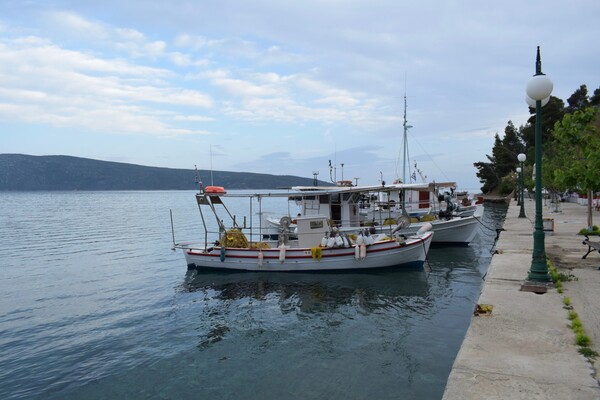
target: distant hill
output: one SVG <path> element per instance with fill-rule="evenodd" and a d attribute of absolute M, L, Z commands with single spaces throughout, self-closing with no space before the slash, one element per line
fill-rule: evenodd
<path fill-rule="evenodd" d="M 195 170 L 177 169 L 153 167 L 66 156 L 35 156 L 19 154 L 0 154 L 0 191 L 105 190 L 192 190 L 198 187 L 195 183 Z M 214 184 L 229 189 L 274 189 L 313 184 L 313 179 L 287 175 L 276 175 L 241 172 L 213 171 L 212 175 Z M 206 187 L 211 181 L 210 171 L 200 171 L 200 177 Z M 323 181 L 318 185 L 327 185 Z"/>

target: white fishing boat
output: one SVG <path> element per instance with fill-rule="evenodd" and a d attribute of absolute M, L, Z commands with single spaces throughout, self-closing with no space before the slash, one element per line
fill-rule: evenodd
<path fill-rule="evenodd" d="M 392 267 L 423 266 L 433 235 L 429 224 L 409 235 L 401 234 L 371 233 L 366 230 L 359 231 L 355 234 L 343 232 L 332 226 L 328 217 L 324 215 L 307 215 L 296 218 L 294 232 L 290 228 L 292 220 L 288 217 L 281 217 L 279 233 L 276 240 L 270 239 L 271 234 L 265 236 L 260 218 L 257 227 L 252 226 L 253 219 L 252 210 L 253 201 L 260 205 L 263 197 L 287 197 L 299 194 L 294 192 L 257 194 L 227 194 L 222 187 L 207 187 L 199 192 L 196 197 L 205 231 L 204 241 L 199 243 L 174 243 L 174 248 L 183 249 L 188 268 L 241 270 L 256 271 L 327 271 Z M 250 224 L 246 225 L 248 218 L 242 217 L 243 223 L 227 209 L 223 199 L 228 197 L 246 197 L 250 202 Z M 210 224 L 205 223 L 204 208 L 212 213 L 218 228 L 215 238 L 211 239 Z M 226 227 L 224 218 L 228 218 L 230 226 Z M 272 232 L 273 226 L 267 226 L 268 232 Z"/>
<path fill-rule="evenodd" d="M 377 186 L 329 187 L 294 187 L 295 194 L 289 198 L 298 205 L 301 217 L 318 215 L 327 217 L 342 232 L 354 232 L 368 227 L 371 232 L 378 233 L 412 235 L 425 225 L 430 223 L 434 232 L 433 243 L 439 243 L 461 245 L 468 245 L 476 236 L 483 211 L 483 205 L 477 205 L 468 211 L 469 215 L 461 216 L 463 206 L 453 203 L 446 192 L 440 194 L 441 188 L 452 187 L 455 182 L 444 182 L 440 183 L 420 183 L 382 185 Z M 412 192 L 418 193 L 415 197 L 420 199 L 420 205 L 427 199 L 429 214 L 418 213 L 419 207 L 413 207 L 411 212 L 402 213 L 402 197 Z"/>
<path fill-rule="evenodd" d="M 478 231 L 479 217 L 483 216 L 483 205 L 473 205 L 457 201 L 456 182 L 434 182 L 427 184 L 427 178 L 417 167 L 416 161 L 412 173 L 408 170 L 409 164 L 407 131 L 411 127 L 407 121 L 407 102 L 405 93 L 404 100 L 403 166 L 402 179 L 396 179 L 395 183 L 401 183 L 399 190 L 390 192 L 386 195 L 391 203 L 382 207 L 384 211 L 394 207 L 399 208 L 402 212 L 401 216 L 397 217 L 390 216 L 383 224 L 389 225 L 393 232 L 401 232 L 405 234 L 410 234 L 418 229 L 425 223 L 431 223 L 435 232 L 434 243 L 441 243 L 467 245 L 473 240 Z M 413 181 L 416 183 L 416 171 L 427 187 L 411 186 Z M 429 212 L 423 211 L 429 207 Z"/>

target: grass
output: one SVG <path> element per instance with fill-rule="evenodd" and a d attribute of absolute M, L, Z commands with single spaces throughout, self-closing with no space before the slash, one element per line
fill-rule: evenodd
<path fill-rule="evenodd" d="M 592 342 L 589 336 L 587 336 L 583 327 L 583 324 L 578 315 L 573 309 L 573 306 L 570 297 L 564 295 L 563 300 L 564 307 L 568 309 L 568 318 L 571 322 L 570 327 L 575 334 L 575 344 L 580 347 L 578 352 L 586 357 L 592 363 L 599 354 L 590 348 Z M 572 277 L 562 273 L 559 273 L 551 260 L 548 260 L 548 267 L 552 281 L 553 281 L 557 289 L 558 293 L 563 293 L 563 289 L 562 282 L 573 280 Z M 600 231 L 596 225 L 594 228 L 600 235 Z"/>

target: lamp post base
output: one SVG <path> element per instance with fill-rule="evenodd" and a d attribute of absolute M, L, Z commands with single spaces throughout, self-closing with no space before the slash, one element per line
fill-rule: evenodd
<path fill-rule="evenodd" d="M 534 267 L 532 265 L 532 269 L 529 271 L 527 279 L 530 281 L 539 282 L 549 282 L 552 280 L 551 279 L 547 271 L 545 273 L 541 271 L 534 271 Z"/>
<path fill-rule="evenodd" d="M 536 207 L 536 228 L 533 234 L 533 240 L 534 238 L 532 261 L 527 280 L 542 282 L 547 282 L 551 280 L 549 274 L 544 241 L 545 235 L 542 224 L 541 211 L 539 214 Z"/>
<path fill-rule="evenodd" d="M 520 291 L 531 292 L 538 294 L 543 294 L 547 292 L 551 288 L 555 287 L 552 282 L 539 282 L 537 281 L 525 280 L 521 286 Z"/>

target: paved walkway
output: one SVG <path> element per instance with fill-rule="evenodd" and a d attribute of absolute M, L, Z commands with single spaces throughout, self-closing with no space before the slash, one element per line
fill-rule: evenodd
<path fill-rule="evenodd" d="M 518 218 L 520 209 L 514 201 L 510 204 L 502 233 L 496 247 L 498 252 L 492 259 L 478 304 L 492 304 L 493 310 L 490 316 L 478 316 L 473 318 L 449 377 L 443 399 L 448 400 L 483 399 L 600 399 L 600 387 L 594 367 L 586 358 L 578 353 L 579 348 L 574 343 L 575 335 L 569 327 L 568 313 L 563 304 L 563 297 L 568 296 L 583 323 L 584 329 L 593 342 L 592 348 L 600 354 L 600 252 L 591 253 L 585 261 L 580 258 L 588 248 L 582 244 L 583 237 L 575 234 L 587 225 L 587 207 L 572 203 L 561 203 L 559 212 L 544 205 L 543 217 L 554 219 L 554 233 L 547 233 L 545 243 L 546 253 L 561 272 L 573 274 L 576 280 L 563 283 L 564 293 L 560 294 L 553 288 L 543 295 L 520 290 L 530 268 L 533 242 L 534 201 L 525 199 L 526 218 Z M 594 211 L 595 224 L 600 225 L 600 213 Z M 600 369 L 600 357 L 595 366 Z"/>

